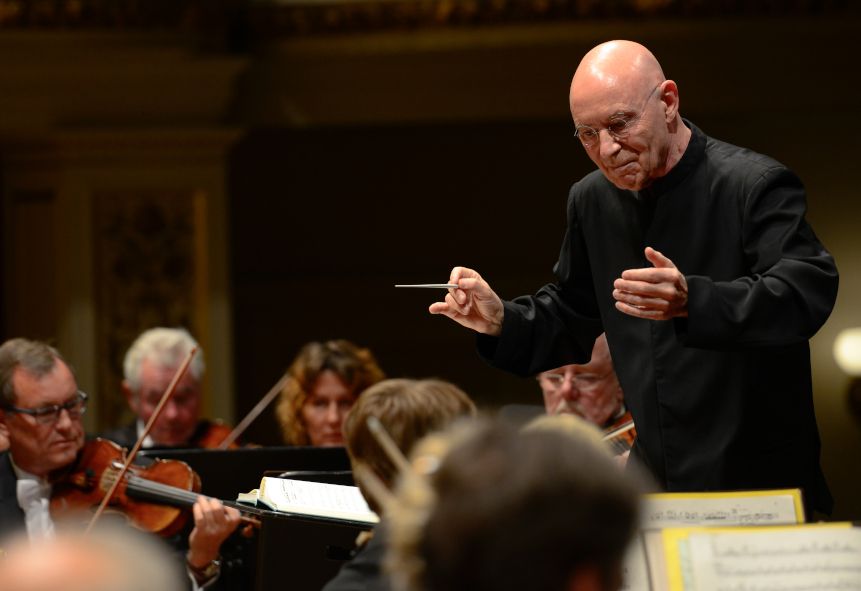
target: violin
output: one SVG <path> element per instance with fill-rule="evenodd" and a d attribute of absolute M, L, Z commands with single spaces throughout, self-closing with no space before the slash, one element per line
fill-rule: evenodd
<path fill-rule="evenodd" d="M 231 440 L 225 447 L 221 447 L 222 441 L 223 443 L 234 430 L 220 422 L 209 422 L 203 432 L 191 442 L 192 446 L 205 449 L 239 449 L 240 445 L 235 440 Z"/>
<path fill-rule="evenodd" d="M 614 455 L 620 455 L 631 450 L 637 435 L 635 425 L 630 410 L 626 412 L 604 429 L 604 435 L 603 440 L 609 444 Z"/>
<path fill-rule="evenodd" d="M 190 514 L 188 510 L 197 500 L 201 486 L 199 477 L 186 463 L 176 460 L 166 460 L 156 459 L 150 466 L 131 465 L 108 504 L 111 508 L 124 514 L 138 528 L 165 537 L 169 537 L 181 531 L 188 521 Z M 78 461 L 54 480 L 50 509 L 54 516 L 83 511 L 99 504 L 108 490 L 113 486 L 117 475 L 125 461 L 125 450 L 111 441 L 98 438 L 86 443 L 78 457 Z M 244 516 L 243 521 L 254 523 L 253 519 Z"/>

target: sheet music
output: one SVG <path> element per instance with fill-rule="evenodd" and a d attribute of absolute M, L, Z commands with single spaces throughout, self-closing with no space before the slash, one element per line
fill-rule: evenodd
<path fill-rule="evenodd" d="M 798 515 L 796 497 L 790 491 L 779 494 L 754 494 L 746 495 L 735 493 L 689 496 L 656 494 L 646 496 L 643 506 L 641 528 L 646 529 L 673 527 L 706 526 L 786 525 L 803 522 L 803 516 Z"/>
<path fill-rule="evenodd" d="M 378 522 L 378 517 L 370 509 L 357 487 L 288 479 L 265 477 L 261 483 L 259 500 L 279 511 L 354 520 L 372 523 Z"/>
<path fill-rule="evenodd" d="M 632 540 L 626 552 L 623 562 L 622 586 L 620 587 L 620 591 L 651 591 L 651 587 L 649 577 L 649 569 L 647 561 L 647 554 L 645 546 L 645 541 L 642 534 L 638 533 Z"/>
<path fill-rule="evenodd" d="M 695 591 L 861 591 L 861 528 L 822 526 L 800 526 L 802 527 L 741 530 L 733 532 L 691 533 L 681 560 L 688 563 L 684 569 L 687 575 L 684 589 Z"/>

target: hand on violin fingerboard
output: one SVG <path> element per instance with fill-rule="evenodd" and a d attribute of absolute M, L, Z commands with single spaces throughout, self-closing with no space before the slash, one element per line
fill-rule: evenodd
<path fill-rule="evenodd" d="M 187 558 L 190 565 L 197 568 L 202 568 L 218 558 L 221 545 L 226 538 L 236 529 L 240 522 L 240 512 L 231 507 L 226 507 L 217 499 L 201 496 L 196 501 L 193 507 L 193 512 L 195 525 L 189 536 L 189 549 Z"/>

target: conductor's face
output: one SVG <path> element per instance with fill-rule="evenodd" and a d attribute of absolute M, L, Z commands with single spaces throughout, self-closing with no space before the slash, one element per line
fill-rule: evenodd
<path fill-rule="evenodd" d="M 663 165 L 666 161 L 669 148 L 669 143 L 661 96 L 663 84 L 642 86 L 613 85 L 601 88 L 572 88 L 571 105 L 577 135 L 588 155 L 610 182 L 620 189 L 640 190 L 647 186 L 656 178 L 664 174 Z"/>

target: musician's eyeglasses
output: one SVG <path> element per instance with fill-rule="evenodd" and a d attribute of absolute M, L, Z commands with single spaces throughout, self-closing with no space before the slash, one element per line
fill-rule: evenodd
<path fill-rule="evenodd" d="M 600 142 L 600 130 L 605 129 L 614 141 L 621 141 L 625 139 L 642 119 L 646 106 L 656 91 L 664 82 L 652 89 L 639 110 L 638 114 L 626 115 L 616 115 L 611 118 L 606 126 L 597 128 L 585 125 L 578 125 L 575 129 L 575 136 L 578 137 L 585 148 L 590 148 L 594 145 Z"/>
<path fill-rule="evenodd" d="M 610 374 L 600 375 L 587 373 L 574 375 L 569 377 L 563 374 L 553 373 L 546 373 L 544 374 L 539 374 L 536 378 L 547 390 L 554 393 L 561 389 L 566 381 L 570 380 L 573 387 L 579 390 L 588 388 L 605 379 Z"/>
<path fill-rule="evenodd" d="M 59 419 L 62 411 L 65 410 L 71 419 L 78 419 L 86 412 L 88 396 L 85 392 L 78 390 L 74 397 L 65 403 L 57 405 L 50 405 L 33 409 L 21 408 L 10 405 L 3 405 L 3 409 L 7 412 L 29 415 L 39 424 L 47 425 L 56 423 Z"/>

